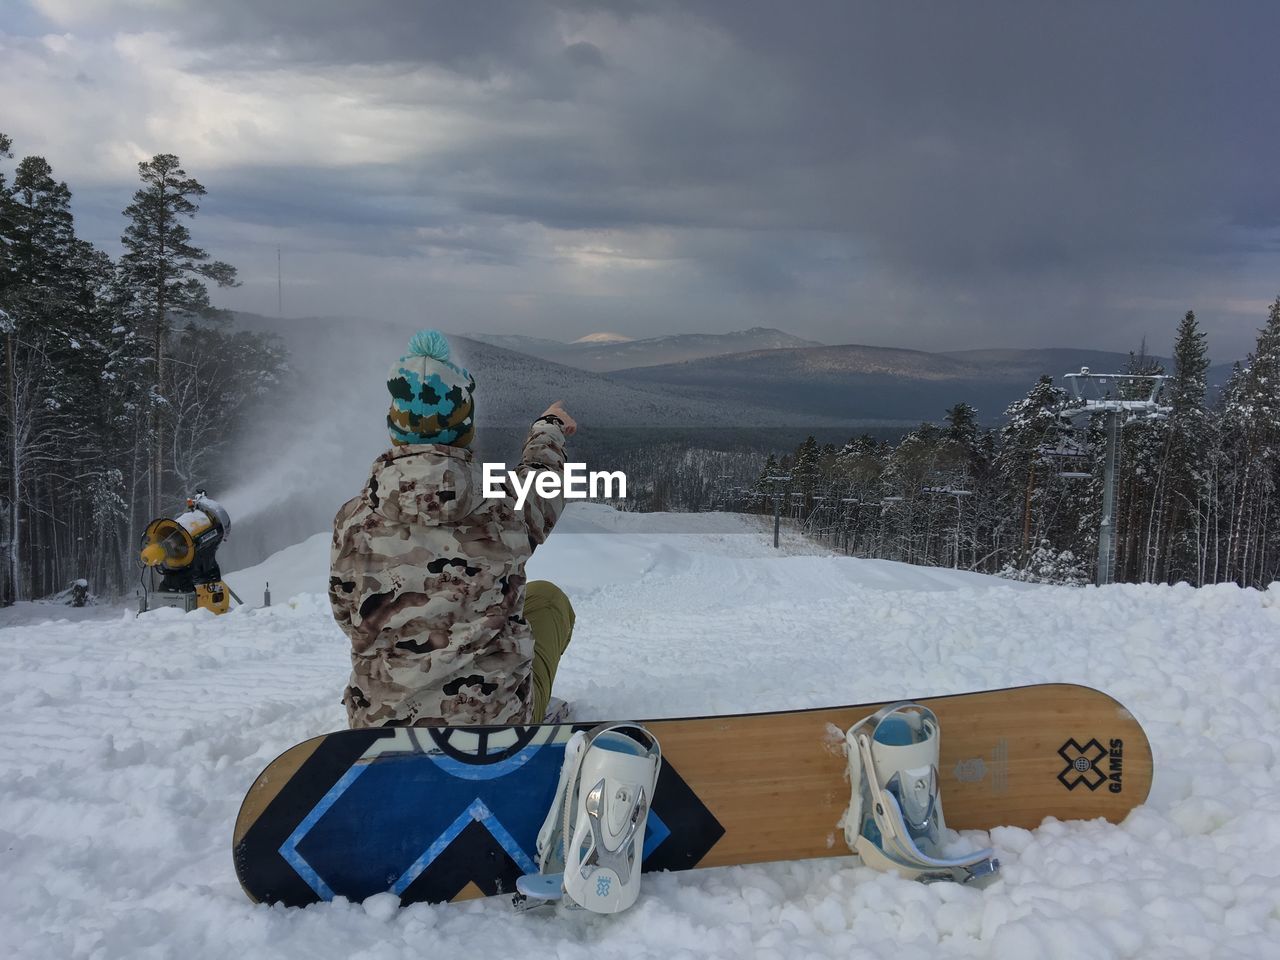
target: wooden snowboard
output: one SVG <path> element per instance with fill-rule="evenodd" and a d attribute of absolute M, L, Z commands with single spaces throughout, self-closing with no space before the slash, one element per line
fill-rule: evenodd
<path fill-rule="evenodd" d="M 246 893 L 256 901 L 301 905 L 341 895 L 355 901 L 389 890 L 408 902 L 437 902 L 513 892 L 518 875 L 535 871 L 535 837 L 554 795 L 565 742 L 572 732 L 595 724 L 493 728 L 390 728 L 344 731 L 317 737 L 287 750 L 259 775 L 243 802 L 234 831 L 234 866 Z M 650 721 L 645 724 L 661 741 L 664 760 L 646 832 L 645 871 L 850 855 L 838 823 L 850 799 L 842 732 L 883 703 L 799 711 Z M 1090 687 L 1048 684 L 920 700 L 936 712 L 942 728 L 940 778 L 948 828 L 989 829 L 1000 824 L 1034 828 L 1046 818 L 1121 820 L 1148 795 L 1153 769 L 1149 743 L 1138 721 L 1116 700 Z"/>

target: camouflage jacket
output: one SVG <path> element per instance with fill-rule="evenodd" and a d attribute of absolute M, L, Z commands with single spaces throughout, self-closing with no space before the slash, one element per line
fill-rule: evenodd
<path fill-rule="evenodd" d="M 432 444 L 394 447 L 377 458 L 364 491 L 341 507 L 334 521 L 329 596 L 335 618 L 352 643 L 352 676 L 343 696 L 351 726 L 531 723 L 533 637 L 523 615 L 526 561 L 551 530 L 563 508 L 563 499 L 541 499 L 532 487 L 521 511 L 509 485 L 504 499 L 484 499 L 481 468 L 468 449 Z M 532 426 L 516 473 L 563 469 L 565 437 L 558 424 L 540 419 Z"/>

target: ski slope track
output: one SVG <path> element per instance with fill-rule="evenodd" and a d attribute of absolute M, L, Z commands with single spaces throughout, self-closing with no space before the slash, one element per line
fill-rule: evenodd
<path fill-rule="evenodd" d="M 1263 592 L 1232 587 L 1136 586 L 1078 589 L 1017 584 L 971 574 L 835 556 L 792 535 L 777 552 L 756 518 L 620 514 L 594 504 L 574 504 L 529 573 L 564 585 L 577 609 L 577 629 L 556 681 L 581 718 L 655 717 L 791 709 L 1055 681 L 1089 683 L 1124 702 L 1146 728 L 1156 755 L 1156 780 L 1148 803 L 1122 823 L 1047 821 L 1039 827 L 966 834 L 956 844 L 994 844 L 1004 865 L 999 879 L 985 890 L 911 883 L 841 858 L 646 876 L 638 906 L 616 918 L 570 913 L 515 914 L 503 898 L 400 909 L 393 895 L 293 909 L 250 904 L 236 882 L 230 852 L 231 829 L 244 791 L 268 762 L 293 743 L 346 724 L 339 696 L 348 671 L 347 643 L 332 621 L 325 595 L 328 535 L 319 535 L 227 579 L 254 606 L 270 580 L 274 606 L 238 609 L 226 616 L 161 610 L 137 619 L 125 608 L 76 611 L 79 620 L 52 620 L 64 609 L 31 603 L 0 612 L 0 690 L 8 707 L 0 718 L 0 925 L 3 956 L 18 958 L 521 958 L 835 957 L 1156 958 L 1280 957 L 1280 583 Z"/>

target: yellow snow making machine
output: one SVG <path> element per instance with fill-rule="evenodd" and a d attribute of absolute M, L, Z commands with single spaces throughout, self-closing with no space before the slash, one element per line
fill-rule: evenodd
<path fill-rule="evenodd" d="M 143 535 L 140 556 L 144 565 L 139 614 L 160 607 L 173 607 L 186 611 L 202 608 L 220 614 L 228 611 L 233 593 L 223 580 L 216 559 L 217 547 L 228 537 L 230 525 L 229 515 L 221 505 L 200 491 L 187 500 L 185 511 L 173 518 L 158 518 L 148 525 Z"/>

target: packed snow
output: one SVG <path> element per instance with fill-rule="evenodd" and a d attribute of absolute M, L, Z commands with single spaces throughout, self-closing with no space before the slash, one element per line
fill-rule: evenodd
<path fill-rule="evenodd" d="M 1093 684 L 1122 700 L 1145 726 L 1156 754 L 1156 779 L 1149 802 L 1121 824 L 1047 821 L 1036 830 L 998 829 L 972 838 L 998 848 L 1002 876 L 985 889 L 911 883 L 840 858 L 646 876 L 639 905 L 615 918 L 573 913 L 516 914 L 503 899 L 400 908 L 392 895 L 292 909 L 251 904 L 236 883 L 230 852 L 232 826 L 244 792 L 264 765 L 293 743 L 346 724 L 339 697 L 348 669 L 346 641 L 331 619 L 325 595 L 328 537 L 324 532 L 228 579 L 248 604 L 225 616 L 160 610 L 135 619 L 131 608 L 25 606 L 0 620 L 1 692 L 10 707 L 0 719 L 0 925 L 5 955 L 22 958 L 419 958 L 424 956 L 585 958 L 798 957 L 1192 958 L 1280 956 L 1280 671 L 1280 583 L 1263 592 L 1226 586 L 1050 587 L 832 555 L 790 533 L 778 552 L 758 518 L 627 514 L 576 503 L 529 570 L 564 586 L 577 609 L 577 629 L 556 681 L 581 718 L 653 717 L 810 707 L 1053 681 Z M 259 607 L 269 580 L 274 605 Z"/>

